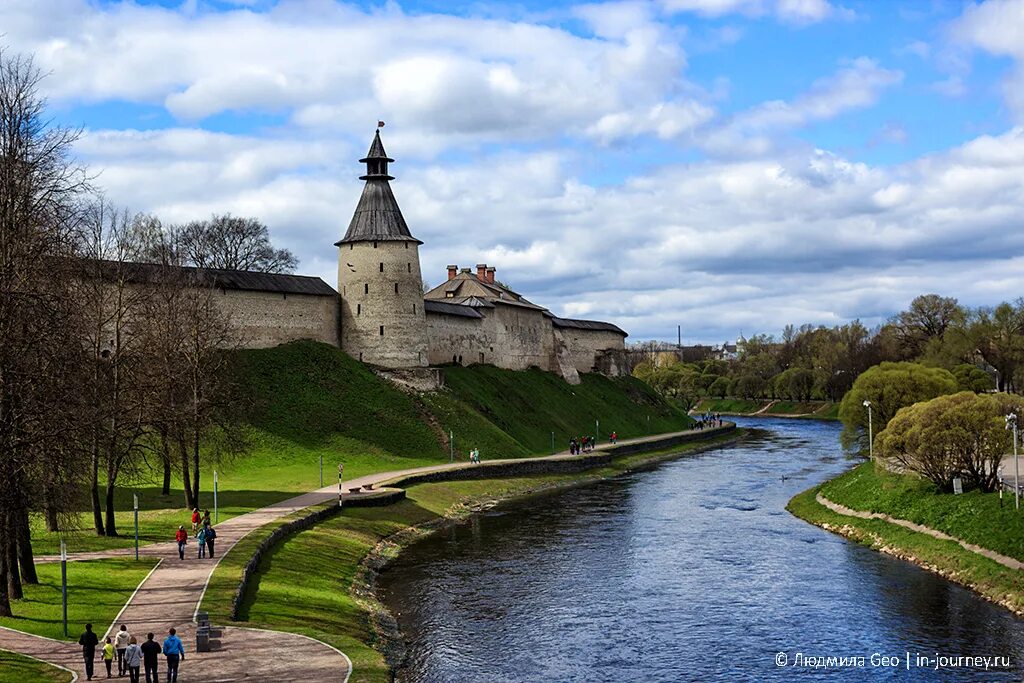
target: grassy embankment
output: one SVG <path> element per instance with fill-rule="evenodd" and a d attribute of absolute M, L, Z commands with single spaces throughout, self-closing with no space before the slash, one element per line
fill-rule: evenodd
<path fill-rule="evenodd" d="M 71 674 L 54 666 L 20 655 L 6 651 L 0 649 L 0 683 L 66 683 L 72 679 Z"/>
<path fill-rule="evenodd" d="M 345 463 L 346 478 L 448 461 L 447 433 L 454 432 L 456 459 L 464 459 L 470 448 L 479 447 L 485 458 L 514 457 L 550 453 L 552 430 L 558 451 L 565 448 L 570 434 L 593 434 L 595 420 L 601 420 L 601 430 L 617 430 L 621 438 L 682 429 L 690 419 L 661 400 L 649 387 L 632 378 L 611 379 L 586 374 L 581 385 L 573 387 L 551 374 L 535 370 L 515 372 L 484 366 L 446 369 L 447 389 L 419 397 L 400 391 L 336 348 L 313 342 L 298 342 L 267 349 L 237 352 L 238 379 L 251 406 L 247 431 L 253 448 L 246 454 L 218 464 L 220 521 L 316 488 L 319 484 L 318 456 L 324 456 L 325 483 L 333 482 L 339 461 Z M 187 519 L 179 479 L 175 479 L 170 496 L 161 495 L 156 472 L 147 478 L 119 485 L 116 503 L 120 538 L 97 537 L 89 531 L 92 516 L 83 509 L 79 525 L 84 531 L 68 536 L 69 552 L 132 546 L 132 492 L 140 496 L 140 543 L 169 540 L 173 529 Z M 34 545 L 37 554 L 56 554 L 60 536 L 43 531 L 41 519 L 34 519 Z M 215 465 L 209 458 L 203 468 L 201 506 L 212 509 L 212 476 Z"/>
<path fill-rule="evenodd" d="M 68 609 L 69 639 L 76 642 L 86 622 L 96 625 L 99 635 L 111 623 L 141 581 L 155 565 L 155 560 L 143 558 L 138 562 L 125 558 L 68 562 Z M 37 564 L 39 584 L 24 584 L 24 598 L 13 602 L 14 617 L 0 617 L 0 626 L 2 626 L 63 641 L 61 580 L 60 563 Z"/>
<path fill-rule="evenodd" d="M 954 537 L 1017 559 L 1024 561 L 1024 514 L 1015 510 L 1012 498 L 1004 498 L 1001 508 L 998 494 L 973 491 L 958 495 L 940 493 L 928 482 L 913 476 L 894 474 L 878 468 L 872 463 L 865 463 L 832 480 L 802 493 L 792 499 L 787 507 L 794 514 L 810 522 L 873 548 L 914 562 L 973 589 L 988 599 L 999 603 L 1020 614 L 1024 614 L 1024 574 L 965 549 L 955 542 L 941 540 L 880 520 L 865 520 L 838 514 L 819 504 L 815 499 L 817 492 L 834 502 L 856 510 L 884 513 L 894 518 L 908 520 L 943 532 Z"/>
<path fill-rule="evenodd" d="M 735 433 L 704 442 L 685 444 L 665 451 L 626 456 L 601 469 L 570 475 L 542 475 L 503 479 L 445 482 L 415 485 L 407 489 L 407 500 L 385 508 L 356 508 L 287 540 L 266 556 L 243 606 L 244 625 L 302 633 L 334 645 L 349 655 L 354 665 L 353 682 L 388 681 L 388 670 L 382 654 L 372 646 L 376 639 L 369 619 L 373 604 L 353 595 L 353 585 L 361 560 L 382 540 L 408 527 L 435 524 L 445 518 L 460 518 L 480 503 L 506 499 L 612 476 L 682 453 L 691 452 L 737 438 Z M 203 605 L 217 623 L 227 623 L 241 571 L 257 544 L 273 530 L 273 525 L 248 536 L 223 558 L 209 585 Z"/>
<path fill-rule="evenodd" d="M 693 410 L 698 413 L 710 412 L 728 414 L 750 414 L 758 412 L 770 405 L 770 408 L 761 414 L 765 416 L 779 416 L 834 420 L 838 419 L 838 403 L 827 401 L 812 401 L 808 402 L 757 400 L 735 399 L 720 399 L 706 398 L 701 400 Z"/>
<path fill-rule="evenodd" d="M 333 346 L 311 342 L 298 342 L 271 349 L 241 351 L 237 355 L 238 379 L 251 405 L 247 430 L 253 447 L 246 455 L 218 464 L 220 521 L 279 501 L 319 486 L 318 457 L 324 455 L 325 483 L 333 482 L 338 461 L 345 463 L 346 477 L 449 461 L 449 451 L 443 435 L 454 432 L 457 459 L 465 460 L 469 448 L 479 447 L 484 458 L 513 457 L 550 453 L 552 431 L 558 451 L 564 448 L 571 434 L 593 434 L 595 420 L 600 420 L 602 431 L 615 429 L 622 438 L 683 429 L 692 421 L 635 378 L 612 379 L 586 374 L 579 386 L 571 386 L 555 376 L 536 370 L 514 372 L 486 366 L 446 369 L 447 389 L 418 397 L 395 388 Z M 98 537 L 90 533 L 91 513 L 80 514 L 81 531 L 67 534 L 69 553 L 132 546 L 132 490 L 140 493 L 140 544 L 169 540 L 177 525 L 186 521 L 188 512 L 180 507 L 183 497 L 178 481 L 170 496 L 162 496 L 157 482 L 158 472 L 148 479 L 119 487 L 117 502 L 120 537 Z M 39 555 L 57 553 L 60 535 L 45 532 L 39 518 L 34 519 L 34 551 Z M 212 463 L 208 462 L 202 474 L 202 506 L 212 508 Z M 28 607 L 24 600 L 13 605 L 20 616 Z"/>

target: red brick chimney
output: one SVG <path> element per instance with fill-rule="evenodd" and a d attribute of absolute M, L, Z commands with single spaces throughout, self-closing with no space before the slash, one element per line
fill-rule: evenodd
<path fill-rule="evenodd" d="M 448 281 L 452 280 L 456 277 L 458 270 L 458 265 L 448 265 L 447 268 Z"/>
<path fill-rule="evenodd" d="M 486 270 L 487 283 L 494 284 L 495 280 L 495 275 L 496 267 L 488 267 Z"/>
<path fill-rule="evenodd" d="M 486 264 L 477 264 L 476 269 L 477 267 L 477 276 L 478 280 L 482 282 L 486 282 L 486 271 L 487 267 Z"/>

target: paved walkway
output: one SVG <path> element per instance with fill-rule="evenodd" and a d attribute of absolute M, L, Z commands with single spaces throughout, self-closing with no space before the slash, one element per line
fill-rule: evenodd
<path fill-rule="evenodd" d="M 819 493 L 815 496 L 817 502 L 840 515 L 865 519 L 878 519 L 942 540 L 952 541 L 957 543 L 966 550 L 981 555 L 1009 568 L 1017 570 L 1024 569 L 1024 563 L 1016 559 L 946 534 L 938 530 L 903 519 L 894 518 L 883 513 L 869 512 L 852 509 L 832 501 Z"/>
<path fill-rule="evenodd" d="M 121 623 L 127 624 L 131 633 L 144 639 L 147 632 L 153 632 L 161 641 L 173 626 L 185 644 L 186 658 L 178 675 L 181 682 L 227 683 L 237 681 L 291 681 L 299 678 L 312 682 L 348 681 L 352 664 L 343 653 L 324 643 L 295 634 L 257 630 L 234 626 L 223 626 L 218 637 L 211 639 L 212 652 L 195 653 L 195 617 L 210 577 L 220 557 L 251 531 L 301 509 L 337 499 L 338 487 L 334 484 L 228 520 L 217 525 L 216 559 L 196 560 L 194 540 L 189 544 L 185 561 L 179 560 L 176 543 L 160 543 L 140 547 L 140 555 L 160 559 L 159 564 L 141 584 L 109 629 Z M 52 640 L 0 627 L 0 649 L 21 653 L 79 672 L 84 672 L 80 649 L 76 644 Z M 370 485 L 375 487 L 403 476 L 480 467 L 471 463 L 459 462 L 366 475 L 344 482 L 345 498 L 352 498 L 347 489 Z M 97 559 L 134 553 L 134 548 L 74 554 L 69 560 Z M 654 442 L 698 431 L 692 430 L 619 441 L 618 445 Z M 567 452 L 531 459 L 490 460 L 484 463 L 523 462 L 527 460 L 558 460 L 575 458 Z M 614 448 L 610 443 L 597 446 L 598 451 Z M 53 557 L 40 557 L 39 561 L 58 559 Z M 82 625 L 75 624 L 72 628 L 77 631 Z M 161 656 L 161 673 L 165 667 Z"/>

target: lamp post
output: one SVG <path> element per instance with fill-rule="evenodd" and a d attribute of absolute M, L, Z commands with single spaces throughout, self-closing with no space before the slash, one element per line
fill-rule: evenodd
<path fill-rule="evenodd" d="M 597 418 L 595 421 L 595 445 L 597 440 L 599 440 L 599 421 Z"/>
<path fill-rule="evenodd" d="M 134 526 L 135 546 L 135 560 L 139 561 L 139 502 L 137 493 L 133 493 Z"/>
<path fill-rule="evenodd" d="M 872 415 L 871 400 L 864 400 L 863 405 L 867 408 L 868 412 L 869 424 L 869 457 L 873 460 L 873 430 Z"/>
<path fill-rule="evenodd" d="M 65 541 L 61 538 L 60 545 L 61 569 L 62 591 L 62 616 L 64 637 L 68 638 L 68 630 L 67 609 L 68 605 L 67 588 L 67 554 Z"/>
<path fill-rule="evenodd" d="M 214 522 L 215 524 L 219 523 L 218 493 L 218 474 L 216 470 L 214 470 L 214 515 Z M 198 499 L 197 504 L 198 506 Z"/>
<path fill-rule="evenodd" d="M 555 434 L 553 430 L 551 433 L 551 451 L 553 455 L 555 452 Z"/>
<path fill-rule="evenodd" d="M 1006 428 L 1012 430 L 1013 438 L 1014 474 L 1015 498 L 1015 506 L 1018 510 L 1020 506 L 1019 466 L 1017 454 L 1017 450 L 1018 418 L 1016 413 L 1011 413 L 1005 416 Z"/>
<path fill-rule="evenodd" d="M 323 456 L 324 455 L 320 454 L 319 459 L 319 484 L 320 488 L 323 488 Z"/>

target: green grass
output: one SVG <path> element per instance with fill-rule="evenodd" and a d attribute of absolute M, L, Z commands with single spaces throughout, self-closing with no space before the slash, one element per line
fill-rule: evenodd
<path fill-rule="evenodd" d="M 815 496 L 821 487 L 815 487 L 794 497 L 786 508 L 795 515 L 809 522 L 836 532 L 854 541 L 875 549 L 887 549 L 890 553 L 930 568 L 949 579 L 970 587 L 982 595 L 1019 613 L 1024 612 L 1024 573 L 1010 569 L 978 554 L 966 550 L 953 541 L 944 541 L 880 520 L 866 520 L 840 515 L 817 503 Z"/>
<path fill-rule="evenodd" d="M 214 467 L 218 473 L 220 522 L 320 486 L 319 457 L 324 458 L 324 484 L 336 481 L 337 464 L 343 461 L 348 479 L 375 472 L 402 469 L 448 461 L 450 454 L 441 437 L 450 431 L 455 435 L 456 459 L 465 459 L 470 448 L 479 447 L 484 458 L 511 457 L 550 453 L 552 431 L 556 431 L 556 450 L 566 449 L 570 434 L 594 433 L 594 420 L 599 418 L 604 435 L 614 428 L 623 439 L 652 432 L 677 431 L 690 421 L 635 378 L 611 379 L 596 375 L 583 375 L 581 386 L 570 386 L 555 375 L 537 370 L 514 372 L 487 366 L 446 368 L 447 389 L 418 397 L 401 391 L 334 346 L 304 340 L 267 349 L 238 351 L 234 366 L 247 404 L 248 437 L 252 447 L 246 454 L 217 462 L 208 457 L 201 472 L 201 507 L 213 510 L 212 485 Z M 169 540 L 177 526 L 190 518 L 176 471 L 171 495 L 163 496 L 157 483 L 158 473 L 119 483 L 116 495 L 117 523 L 121 537 L 106 538 L 94 535 L 86 496 L 80 496 L 83 511 L 66 537 L 71 553 L 133 546 L 132 492 L 140 495 L 140 544 Z M 60 536 L 45 532 L 40 518 L 32 524 L 34 551 L 39 554 L 56 554 Z"/>
<path fill-rule="evenodd" d="M 0 650 L 0 683 L 48 683 L 52 682 L 66 683 L 71 680 L 71 674 L 54 666 L 11 652 Z"/>
<path fill-rule="evenodd" d="M 769 402 L 766 400 L 756 400 L 734 399 L 730 398 L 722 399 L 713 399 L 707 398 L 701 400 L 694 409 L 698 413 L 710 412 L 717 413 L 738 413 L 743 414 L 755 412 L 765 407 Z"/>
<path fill-rule="evenodd" d="M 459 516 L 474 502 L 510 498 L 557 487 L 602 479 L 673 456 L 737 438 L 735 433 L 659 451 L 622 457 L 606 467 L 570 475 L 542 475 L 505 479 L 438 482 L 409 487 L 406 500 L 383 508 L 353 508 L 332 519 L 289 538 L 266 555 L 243 605 L 243 618 L 252 626 L 301 633 L 337 646 L 354 661 L 353 682 L 378 682 L 388 681 L 388 670 L 381 653 L 373 648 L 374 640 L 366 604 L 360 604 L 350 592 L 358 565 L 378 542 L 407 527 L 424 524 L 443 516 Z M 259 542 L 275 528 L 271 525 L 244 539 L 222 559 L 209 585 L 203 605 L 216 623 L 227 623 L 241 571 Z"/>
<path fill-rule="evenodd" d="M 868 461 L 821 486 L 822 494 L 832 501 L 854 509 L 884 513 L 896 518 L 909 520 L 944 532 L 952 536 L 1015 558 L 1024 561 L 1024 511 L 1015 510 L 1012 496 L 1005 497 L 1001 507 L 998 493 L 985 493 L 970 491 L 960 495 L 938 492 L 930 482 L 910 475 L 893 474 Z"/>
<path fill-rule="evenodd" d="M 118 558 L 68 563 L 68 610 L 69 640 L 77 641 L 87 622 L 92 622 L 99 636 L 113 620 L 139 584 L 155 564 L 155 560 L 142 558 L 139 562 Z M 0 617 L 0 626 L 60 640 L 64 640 L 61 609 L 61 576 L 59 563 L 37 564 L 39 585 L 24 584 L 24 598 L 12 602 L 13 617 Z"/>

